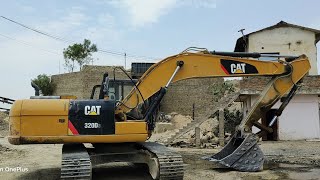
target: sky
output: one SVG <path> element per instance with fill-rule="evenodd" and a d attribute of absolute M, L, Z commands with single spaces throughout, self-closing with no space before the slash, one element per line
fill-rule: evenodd
<path fill-rule="evenodd" d="M 95 65 L 119 65 L 124 66 L 124 56 L 114 55 L 127 53 L 127 68 L 130 68 L 131 62 L 156 62 L 161 59 L 178 53 L 191 46 L 202 47 L 219 51 L 233 51 L 236 40 L 242 35 L 237 31 L 244 28 L 246 34 L 277 23 L 282 20 L 291 23 L 313 28 L 320 29 L 320 15 L 318 11 L 320 1 L 288 0 L 270 0 L 266 1 L 246 0 L 134 0 L 57 0 L 53 1 L 33 0 L 17 0 L 7 1 L 3 0 L 0 7 L 0 15 L 64 40 L 60 41 L 29 30 L 0 17 L 0 96 L 16 99 L 27 98 L 35 93 L 30 84 L 30 80 L 43 73 L 50 75 L 68 72 L 63 66 L 64 60 L 62 53 L 63 49 L 74 43 L 80 43 L 86 38 L 91 40 L 97 47 L 106 52 L 98 52 L 93 55 Z M 0 103 L 0 107 L 6 106 Z"/>

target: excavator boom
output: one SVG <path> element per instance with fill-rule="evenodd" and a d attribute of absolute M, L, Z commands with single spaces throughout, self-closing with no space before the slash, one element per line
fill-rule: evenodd
<path fill-rule="evenodd" d="M 136 104 L 143 103 L 143 100 L 147 99 L 159 91 L 160 87 L 164 87 L 171 77 L 177 66 L 177 61 L 182 61 L 184 64 L 179 73 L 171 80 L 174 82 L 185 79 L 193 78 L 214 77 L 236 77 L 259 76 L 271 76 L 275 77 L 287 73 L 289 66 L 291 63 L 283 61 L 262 61 L 255 59 L 251 59 L 227 56 L 216 55 L 209 53 L 202 52 L 194 53 L 185 52 L 169 57 L 155 64 L 147 70 L 139 80 L 136 85 L 137 88 L 133 88 L 120 104 L 117 109 L 127 112 L 131 110 L 127 107 L 134 107 Z M 308 71 L 310 67 L 309 61 L 304 55 L 294 60 L 293 64 L 298 64 L 299 68 L 294 70 L 296 75 L 295 78 L 302 78 Z M 138 99 L 135 94 L 140 94 Z"/>

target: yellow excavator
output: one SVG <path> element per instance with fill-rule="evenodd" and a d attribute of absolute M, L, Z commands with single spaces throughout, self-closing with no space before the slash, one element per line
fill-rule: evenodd
<path fill-rule="evenodd" d="M 183 179 L 184 171 L 184 165 L 181 155 L 163 145 L 153 142 L 147 142 L 155 127 L 157 114 L 160 102 L 170 88 L 170 83 L 189 78 L 267 76 L 272 77 L 258 99 L 236 129 L 235 133 L 227 145 L 218 153 L 203 159 L 240 171 L 258 171 L 263 168 L 264 156 L 257 144 L 263 133 L 271 133 L 275 122 L 294 95 L 299 86 L 299 84 L 310 69 L 309 59 L 305 55 L 297 56 L 284 56 L 259 53 L 225 52 L 208 51 L 207 49 L 189 48 L 176 55 L 168 57 L 150 67 L 138 81 L 128 95 L 121 102 L 108 99 L 108 73 L 104 74 L 100 90 L 99 99 L 80 100 L 59 96 L 33 96 L 29 99 L 16 100 L 12 106 L 10 113 L 10 134 L 8 139 L 10 143 L 15 145 L 28 144 L 63 144 L 61 175 L 61 179 L 91 179 L 93 165 L 109 162 L 121 162 L 144 163 L 148 165 L 150 174 L 153 179 Z M 272 107 L 281 97 L 283 101 L 281 105 L 275 112 L 269 124 L 262 124 L 259 120 L 265 118 Z M 260 132 L 252 134 L 252 126 L 259 128 Z M 274 60 L 263 61 L 258 59 L 264 57 L 273 58 Z"/>

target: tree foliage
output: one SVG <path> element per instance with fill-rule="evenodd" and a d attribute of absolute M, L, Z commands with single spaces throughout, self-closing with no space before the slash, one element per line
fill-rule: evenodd
<path fill-rule="evenodd" d="M 93 52 L 97 52 L 97 47 L 95 44 L 91 44 L 91 41 L 85 38 L 83 43 L 76 43 L 72 45 L 68 46 L 68 48 L 64 49 L 63 53 L 65 61 L 65 66 L 68 68 L 69 72 L 73 72 L 75 67 L 75 63 L 77 63 L 79 66 L 81 71 L 83 65 L 87 64 L 94 59 L 92 59 L 92 54 Z"/>
<path fill-rule="evenodd" d="M 221 98 L 227 94 L 235 92 L 235 88 L 234 88 L 233 84 L 227 81 L 226 81 L 222 83 L 219 83 L 215 84 L 210 87 L 212 91 L 215 103 L 216 102 L 218 102 Z"/>
<path fill-rule="evenodd" d="M 38 87 L 39 85 L 40 90 L 41 90 L 43 95 L 48 96 L 48 95 L 52 95 L 55 88 L 55 86 L 51 81 L 50 77 L 45 74 L 41 74 L 36 77 L 38 78 L 32 79 L 32 82 L 36 84 Z"/>
<path fill-rule="evenodd" d="M 233 134 L 237 125 L 239 125 L 243 117 L 243 113 L 241 111 L 234 109 L 230 111 L 230 109 L 226 108 L 225 107 L 224 112 L 225 128 L 225 132 Z M 215 102 L 219 102 L 220 99 L 229 95 L 237 91 L 237 90 L 233 83 L 228 81 L 224 81 L 223 83 L 218 83 L 211 86 L 210 86 L 213 96 L 213 98 Z M 214 116 L 218 117 L 219 114 L 217 110 L 213 115 Z M 216 129 L 215 134 L 218 135 L 218 129 Z"/>
<path fill-rule="evenodd" d="M 236 125 L 237 127 L 240 123 L 243 117 L 243 113 L 242 112 L 238 110 L 234 110 L 230 111 L 228 109 L 224 109 L 225 126 L 225 132 L 227 132 L 233 134 L 235 131 Z"/>
<path fill-rule="evenodd" d="M 235 131 L 237 126 L 239 125 L 243 118 L 243 113 L 241 111 L 234 109 L 230 111 L 231 110 L 227 109 L 228 108 L 224 109 L 224 121 L 225 121 L 224 125 L 224 129 L 226 133 L 234 134 Z M 219 115 L 219 111 L 216 111 L 213 115 L 212 117 L 216 116 L 218 119 Z M 218 136 L 219 130 L 217 127 L 214 132 L 215 135 Z"/>

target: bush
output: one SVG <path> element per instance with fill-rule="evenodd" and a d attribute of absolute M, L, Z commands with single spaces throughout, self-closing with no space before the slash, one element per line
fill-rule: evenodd
<path fill-rule="evenodd" d="M 228 109 L 224 109 L 224 121 L 225 121 L 224 125 L 224 129 L 225 133 L 235 134 L 234 133 L 236 128 L 240 123 L 241 122 L 243 117 L 243 113 L 241 111 L 237 110 L 229 111 Z M 219 128 L 216 128 L 214 132 L 215 135 L 218 136 L 219 136 Z M 218 120 L 219 112 L 220 111 L 216 111 L 213 115 L 212 117 L 216 116 Z"/>
<path fill-rule="evenodd" d="M 240 123 L 243 117 L 243 113 L 238 110 L 230 111 L 228 109 L 224 109 L 225 126 L 225 132 L 233 134 L 235 131 L 236 125 L 237 127 Z"/>
<path fill-rule="evenodd" d="M 214 97 L 214 101 L 217 102 L 224 96 L 227 94 L 235 92 L 235 89 L 232 83 L 226 81 L 222 83 L 218 83 L 211 86 L 212 92 Z"/>
<path fill-rule="evenodd" d="M 45 74 L 41 74 L 36 77 L 38 78 L 32 79 L 32 82 L 36 84 L 38 87 L 39 85 L 40 90 L 41 90 L 43 95 L 47 96 L 52 95 L 55 88 L 55 86 L 51 81 L 50 77 Z"/>

